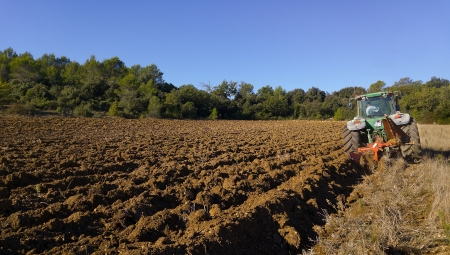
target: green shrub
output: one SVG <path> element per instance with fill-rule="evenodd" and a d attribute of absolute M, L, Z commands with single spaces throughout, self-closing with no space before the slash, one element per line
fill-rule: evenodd
<path fill-rule="evenodd" d="M 81 104 L 75 108 L 74 112 L 74 116 L 81 117 L 92 117 L 93 115 L 90 105 L 91 104 L 85 103 L 83 103 Z"/>
<path fill-rule="evenodd" d="M 160 114 L 162 106 L 160 99 L 156 96 L 152 96 L 149 100 L 148 111 L 148 115 L 149 117 L 158 118 L 160 117 Z"/>
<path fill-rule="evenodd" d="M 182 105 L 181 109 L 182 113 L 182 115 L 184 118 L 188 118 L 193 119 L 197 117 L 197 108 L 196 108 L 194 103 L 192 102 L 186 102 L 186 103 Z"/>
<path fill-rule="evenodd" d="M 118 103 L 119 102 L 114 102 L 110 107 L 108 111 L 107 115 L 113 117 L 119 116 Z"/>
<path fill-rule="evenodd" d="M 213 108 L 213 109 L 210 115 L 209 114 L 209 119 L 213 119 L 214 120 L 218 118 L 218 112 L 216 108 Z"/>
<path fill-rule="evenodd" d="M 342 108 L 338 108 L 335 113 L 334 115 L 334 119 L 337 120 L 344 120 L 345 118 L 344 112 L 343 112 Z"/>

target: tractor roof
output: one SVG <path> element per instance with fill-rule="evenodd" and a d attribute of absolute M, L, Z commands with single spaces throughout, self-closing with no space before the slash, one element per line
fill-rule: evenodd
<path fill-rule="evenodd" d="M 392 94 L 392 92 L 385 91 L 381 91 L 381 92 L 370 93 L 361 95 L 357 95 L 355 99 L 358 100 L 360 100 L 364 98 L 368 98 L 379 97 L 383 95 L 384 94 Z"/>

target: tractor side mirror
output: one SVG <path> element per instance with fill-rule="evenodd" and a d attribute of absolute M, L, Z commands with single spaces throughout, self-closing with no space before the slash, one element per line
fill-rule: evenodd
<path fill-rule="evenodd" d="M 399 95 L 396 95 L 395 100 L 395 109 L 396 111 L 400 111 L 400 106 L 398 100 L 402 98 L 401 94 L 397 94 Z"/>
<path fill-rule="evenodd" d="M 348 108 L 352 108 L 353 106 L 351 102 L 348 103 Z"/>

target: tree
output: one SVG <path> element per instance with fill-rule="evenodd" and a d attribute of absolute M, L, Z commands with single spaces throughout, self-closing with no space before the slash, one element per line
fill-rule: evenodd
<path fill-rule="evenodd" d="M 98 61 L 96 59 L 94 55 L 92 55 L 89 60 L 86 61 L 80 69 L 81 91 L 81 93 L 86 102 L 90 99 L 97 99 L 102 96 L 103 96 L 107 88 L 106 84 L 104 81 L 104 76 L 102 68 L 102 64 Z"/>
<path fill-rule="evenodd" d="M 196 102 L 195 103 L 197 109 L 197 113 L 198 117 L 205 118 L 207 118 L 209 115 L 210 110 L 211 106 L 211 98 L 210 94 L 203 90 L 198 90 L 198 94 L 197 98 L 199 100 Z"/>
<path fill-rule="evenodd" d="M 216 86 L 211 90 L 210 95 L 210 106 L 217 109 L 219 115 L 225 118 L 231 118 L 234 116 L 237 109 L 235 104 L 232 105 L 232 100 L 235 96 L 237 92 L 237 82 L 229 81 L 224 80 L 222 83 Z"/>
<path fill-rule="evenodd" d="M 450 99 L 449 101 L 450 95 L 450 86 L 445 86 L 447 87 L 442 87 L 440 96 L 439 101 L 440 103 L 436 110 L 436 111 L 435 115 L 437 123 L 442 124 L 450 124 Z"/>
<path fill-rule="evenodd" d="M 69 62 L 68 64 L 64 66 L 63 70 L 61 72 L 62 81 L 63 85 L 76 86 L 77 86 L 81 83 L 80 79 L 81 67 L 79 63 L 75 62 Z"/>
<path fill-rule="evenodd" d="M 310 102 L 316 101 L 319 102 L 323 102 L 326 96 L 326 93 L 323 91 L 315 87 L 311 87 L 305 94 L 305 98 Z"/>
<path fill-rule="evenodd" d="M 60 58 L 56 57 L 54 54 L 43 54 L 42 57 L 38 58 L 36 62 L 38 66 L 40 74 L 42 78 L 40 82 L 47 86 L 49 88 L 53 86 L 61 86 L 63 81 L 62 73 L 66 65 L 70 63 L 70 60 L 64 56 Z"/>
<path fill-rule="evenodd" d="M 164 109 L 163 111 L 164 113 L 164 117 L 173 118 L 179 118 L 181 117 L 180 114 L 181 109 L 179 100 L 176 93 L 176 90 L 172 90 L 172 92 L 167 94 L 166 93 L 165 100 L 163 105 Z"/>
<path fill-rule="evenodd" d="M 117 101 L 113 103 L 112 103 L 108 111 L 107 115 L 111 117 L 114 117 L 119 116 L 118 102 Z"/>
<path fill-rule="evenodd" d="M 119 106 L 123 108 L 125 114 L 130 117 L 137 116 L 142 109 L 142 103 L 138 96 L 138 92 L 139 84 L 136 78 L 133 74 L 128 74 L 118 82 L 119 88 L 114 92 L 120 97 Z"/>
<path fill-rule="evenodd" d="M 357 95 L 367 94 L 365 88 L 361 87 L 346 87 L 341 89 L 340 90 L 332 93 L 332 95 L 333 95 L 339 98 L 349 100 L 347 99 L 353 98 Z"/>
<path fill-rule="evenodd" d="M 139 83 L 144 84 L 146 84 L 148 81 L 153 80 L 154 84 L 157 86 L 165 83 L 163 79 L 163 74 L 158 68 L 155 64 L 151 64 L 150 66 L 142 67 L 138 64 L 139 65 L 134 65 L 130 68 L 129 73 L 133 74 L 137 79 Z"/>
<path fill-rule="evenodd" d="M 218 112 L 216 108 L 213 108 L 213 109 L 210 115 L 209 114 L 209 119 L 214 119 L 212 120 L 218 119 Z"/>
<path fill-rule="evenodd" d="M 241 110 L 241 118 L 244 119 L 254 119 L 255 117 L 255 112 L 256 114 L 255 108 L 255 104 L 252 102 L 256 100 L 249 99 L 251 100 L 246 100 L 244 104 L 242 105 Z"/>
<path fill-rule="evenodd" d="M 343 112 L 342 108 L 338 108 L 335 113 L 334 115 L 334 119 L 337 120 L 343 120 L 345 119 L 344 110 Z"/>
<path fill-rule="evenodd" d="M 80 90 L 75 87 L 71 86 L 64 86 L 62 90 L 61 90 L 57 99 L 57 104 L 59 108 L 59 112 L 69 115 L 70 114 L 74 111 L 75 107 L 79 105 L 82 101 Z"/>
<path fill-rule="evenodd" d="M 258 89 L 257 93 L 256 93 L 259 98 L 258 98 L 260 102 L 267 100 L 267 99 L 273 95 L 273 88 L 271 86 L 267 85 L 263 87 L 262 87 L 259 89 Z"/>
<path fill-rule="evenodd" d="M 2 105 L 6 105 L 10 103 L 15 101 L 13 96 L 12 94 L 12 90 L 11 86 L 7 83 L 0 80 L 0 109 Z"/>
<path fill-rule="evenodd" d="M 373 93 L 383 91 L 384 88 L 386 84 L 384 81 L 378 80 L 378 81 L 370 85 L 369 90 L 368 88 L 368 93 Z"/>
<path fill-rule="evenodd" d="M 92 111 L 91 106 L 89 103 L 83 102 L 81 104 L 76 107 L 75 106 L 74 112 L 74 116 L 81 117 L 92 117 L 93 115 Z"/>
<path fill-rule="evenodd" d="M 237 91 L 237 82 L 232 82 L 234 81 L 227 82 L 225 79 L 222 83 L 217 86 L 215 86 L 211 92 L 211 94 L 218 96 L 219 98 L 226 99 L 230 99 L 236 95 Z"/>
<path fill-rule="evenodd" d="M 10 74 L 11 82 L 16 83 L 34 84 L 39 81 L 41 77 L 38 71 L 38 67 L 31 54 L 26 52 L 11 60 L 9 64 L 10 70 Z"/>
<path fill-rule="evenodd" d="M 197 110 L 194 103 L 192 102 L 186 102 L 186 103 L 182 105 L 181 109 L 181 113 L 183 118 L 188 118 L 193 119 L 197 117 Z"/>
<path fill-rule="evenodd" d="M 233 100 L 233 104 L 234 103 L 238 109 L 238 110 L 234 117 L 238 119 L 253 119 L 254 117 L 253 105 L 257 103 L 257 97 L 254 93 L 253 91 L 254 87 L 253 85 L 249 83 L 241 82 L 239 86 L 238 87 L 237 93 Z"/>
<path fill-rule="evenodd" d="M 332 94 L 326 96 L 323 103 L 322 103 L 320 111 L 320 115 L 324 118 L 328 119 L 333 117 L 338 108 L 342 106 L 341 101 L 341 100 Z"/>
<path fill-rule="evenodd" d="M 394 85 L 389 88 L 385 88 L 387 89 L 394 90 L 398 90 L 402 92 L 402 95 L 407 95 L 413 93 L 413 91 L 420 88 L 423 84 L 423 83 L 421 80 L 415 81 L 408 77 L 404 77 L 406 78 L 401 78 L 399 81 L 394 83 Z"/>
<path fill-rule="evenodd" d="M 12 60 L 18 56 L 16 52 L 10 47 L 8 48 L 2 52 L 0 52 L 0 81 L 7 82 L 9 81 L 10 70 L 10 66 L 9 64 Z"/>
<path fill-rule="evenodd" d="M 103 82 L 105 83 L 105 87 L 104 98 L 106 102 L 112 103 L 118 100 L 117 96 L 114 91 L 119 88 L 118 81 L 122 79 L 128 72 L 128 70 L 124 63 L 116 56 L 112 58 L 103 60 L 102 65 L 101 63 L 102 69 Z"/>
<path fill-rule="evenodd" d="M 26 94 L 22 97 L 21 96 L 21 101 L 28 106 L 29 110 L 31 110 L 42 109 L 40 110 L 46 109 L 47 105 L 48 90 L 45 85 L 41 84 L 38 84 L 27 90 Z"/>
<path fill-rule="evenodd" d="M 183 104 L 190 101 L 194 103 L 195 105 L 200 104 L 200 100 L 199 95 L 198 96 L 199 91 L 194 85 L 190 84 L 186 85 L 184 85 L 180 86 L 178 90 L 176 90 L 176 92 L 178 96 L 178 98 L 181 104 Z"/>
<path fill-rule="evenodd" d="M 109 78 L 113 78 L 118 79 L 122 78 L 126 75 L 128 71 L 124 63 L 116 56 L 115 57 L 108 59 L 103 60 L 102 65 L 104 78 L 108 79 Z"/>
<path fill-rule="evenodd" d="M 265 107 L 265 110 L 268 116 L 286 117 L 288 113 L 289 109 L 288 106 L 288 102 L 285 91 L 280 87 L 282 86 L 278 86 L 273 92 L 273 95 L 268 98 L 264 103 Z"/>
<path fill-rule="evenodd" d="M 317 101 L 312 101 L 314 102 L 306 102 L 303 104 L 305 113 L 305 117 L 309 119 L 320 119 L 322 118 L 321 111 L 321 107 L 322 103 Z"/>
<path fill-rule="evenodd" d="M 148 111 L 148 115 L 151 117 L 155 118 L 159 118 L 162 106 L 160 99 L 156 96 L 151 96 L 149 100 Z"/>
<path fill-rule="evenodd" d="M 157 94 L 158 90 L 153 81 L 154 80 L 150 80 L 145 84 L 141 84 L 138 89 L 139 93 L 141 94 L 143 98 L 147 100 L 151 98 L 153 96 Z"/>
<path fill-rule="evenodd" d="M 294 89 L 293 91 L 289 91 L 287 94 L 287 95 L 290 105 L 300 104 L 304 102 L 305 98 L 305 91 L 302 89 Z"/>
<path fill-rule="evenodd" d="M 450 85 L 450 81 L 446 79 L 444 79 L 438 78 L 434 76 L 432 77 L 431 77 L 430 81 L 426 82 L 425 85 L 429 87 L 434 87 L 439 88 L 443 87 L 448 86 Z"/>
<path fill-rule="evenodd" d="M 288 101 L 289 109 L 291 117 L 295 119 L 299 118 L 300 110 L 300 106 L 305 100 L 305 91 L 302 89 L 295 89 L 291 91 L 290 91 L 286 94 Z"/>
<path fill-rule="evenodd" d="M 170 83 L 165 82 L 161 84 L 156 84 L 157 87 L 159 91 L 166 93 L 170 93 L 170 90 L 171 92 L 174 88 L 176 91 L 177 87 L 174 86 L 174 85 Z"/>
<path fill-rule="evenodd" d="M 188 102 L 194 103 L 197 112 L 195 116 L 202 117 L 208 117 L 210 109 L 210 102 L 211 104 L 210 95 L 206 91 L 197 89 L 194 85 L 190 84 L 186 85 L 182 85 L 176 92 L 179 102 L 182 105 Z"/>
<path fill-rule="evenodd" d="M 253 93 L 254 86 L 253 85 L 249 83 L 241 82 L 239 86 L 238 87 L 237 94 L 244 98 L 247 98 L 254 94 L 254 91 Z"/>

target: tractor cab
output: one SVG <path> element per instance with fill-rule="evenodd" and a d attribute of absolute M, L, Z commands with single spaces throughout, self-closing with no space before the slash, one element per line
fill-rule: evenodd
<path fill-rule="evenodd" d="M 397 111 L 398 108 L 394 101 L 394 97 L 392 92 L 378 92 L 356 97 L 357 103 L 358 112 L 358 116 L 362 118 L 375 118 L 393 114 Z"/>
<path fill-rule="evenodd" d="M 360 130 L 361 138 L 361 142 L 365 144 L 373 143 L 379 136 L 384 141 L 388 141 L 388 135 L 386 132 L 386 125 L 389 125 L 386 121 L 388 116 L 396 125 L 400 125 L 402 121 L 409 122 L 409 115 L 402 114 L 395 109 L 398 109 L 398 105 L 394 99 L 399 95 L 395 95 L 391 92 L 378 92 L 376 93 L 371 93 L 355 97 L 356 102 L 357 100 L 357 117 L 351 122 L 353 123 L 358 120 L 363 126 L 354 128 L 350 123 L 349 128 L 351 130 Z"/>

